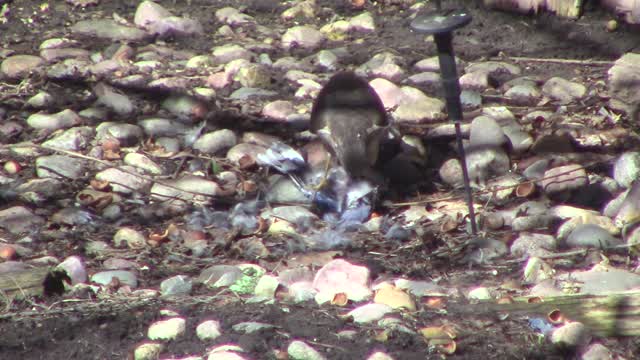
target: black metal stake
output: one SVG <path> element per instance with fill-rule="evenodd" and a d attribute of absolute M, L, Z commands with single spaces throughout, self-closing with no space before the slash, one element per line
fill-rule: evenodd
<path fill-rule="evenodd" d="M 442 10 L 438 7 L 436 11 L 415 18 L 411 23 L 411 27 L 419 32 L 433 35 L 437 46 L 442 82 L 445 94 L 446 103 L 449 119 L 454 122 L 456 132 L 457 144 L 461 163 L 472 234 L 477 236 L 477 229 L 471 189 L 462 139 L 461 127 L 460 123 L 463 117 L 460 96 L 460 89 L 452 43 L 453 31 L 468 24 L 473 18 L 464 10 Z"/>

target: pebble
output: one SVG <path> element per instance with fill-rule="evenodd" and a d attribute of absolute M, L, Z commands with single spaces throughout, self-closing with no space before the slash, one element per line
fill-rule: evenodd
<path fill-rule="evenodd" d="M 316 61 L 319 66 L 327 70 L 332 71 L 336 70 L 339 64 L 339 60 L 338 56 L 329 50 L 320 50 L 316 55 Z"/>
<path fill-rule="evenodd" d="M 545 171 L 541 185 L 545 193 L 549 194 L 560 193 L 566 193 L 564 192 L 575 190 L 588 184 L 588 178 L 585 170 L 581 165 L 575 164 L 570 164 L 552 168 L 546 171 Z"/>
<path fill-rule="evenodd" d="M 611 293 L 631 290 L 636 289 L 640 286 L 640 275 L 627 270 L 601 266 L 597 266 L 587 271 L 575 271 L 558 275 L 555 279 L 561 283 L 568 282 L 572 284 L 579 284 L 579 293 L 587 295 L 607 295 Z"/>
<path fill-rule="evenodd" d="M 501 74 L 507 74 L 511 75 L 516 76 L 521 74 L 521 70 L 518 66 L 504 62 L 496 61 L 487 61 L 483 62 L 475 63 L 468 65 L 465 69 L 465 73 L 481 72 L 485 72 L 489 75 L 493 76 Z"/>
<path fill-rule="evenodd" d="M 133 27 L 122 25 L 113 20 L 107 19 L 94 19 L 90 20 L 83 20 L 78 22 L 70 27 L 71 33 L 91 38 L 100 38 L 116 42 L 121 41 L 140 42 L 150 37 L 151 36 L 144 31 Z"/>
<path fill-rule="evenodd" d="M 570 322 L 554 330 L 551 336 L 551 342 L 558 347 L 565 349 L 567 348 L 572 349 L 584 347 L 590 343 L 592 337 L 585 325 L 578 322 Z"/>
<path fill-rule="evenodd" d="M 126 164 L 145 171 L 146 172 L 153 175 L 160 175 L 163 173 L 163 169 L 151 159 L 145 155 L 137 153 L 127 153 L 124 157 L 123 162 Z"/>
<path fill-rule="evenodd" d="M 231 148 L 237 144 L 238 140 L 234 132 L 228 129 L 223 129 L 204 134 L 197 139 L 193 145 L 194 149 L 207 154 L 214 155 Z"/>
<path fill-rule="evenodd" d="M 488 73 L 484 71 L 477 71 L 473 72 L 466 73 L 459 78 L 460 88 L 467 90 L 474 90 L 481 91 L 486 89 L 490 87 L 490 82 Z"/>
<path fill-rule="evenodd" d="M 72 110 L 68 109 L 52 114 L 37 113 L 29 116 L 26 121 L 29 126 L 36 129 L 49 130 L 55 130 L 72 127 L 80 124 L 82 120 L 80 116 Z"/>
<path fill-rule="evenodd" d="M 133 360 L 155 360 L 159 358 L 161 353 L 164 349 L 164 345 L 159 343 L 144 343 L 139 345 L 134 349 L 133 356 Z"/>
<path fill-rule="evenodd" d="M 57 48 L 53 49 L 45 49 L 41 50 L 39 54 L 46 62 L 51 63 L 71 58 L 84 58 L 88 59 L 90 55 L 89 51 L 79 48 Z"/>
<path fill-rule="evenodd" d="M 617 211 L 614 219 L 617 226 L 621 227 L 625 225 L 637 222 L 640 218 L 640 181 L 635 181 L 632 185 L 628 192 L 621 202 Z"/>
<path fill-rule="evenodd" d="M 326 358 L 312 347 L 303 341 L 296 340 L 291 342 L 287 348 L 287 354 L 291 360 L 323 360 Z"/>
<path fill-rule="evenodd" d="M 152 340 L 162 340 L 166 341 L 171 340 L 175 340 L 184 334 L 186 329 L 186 319 L 179 317 L 169 319 L 157 321 L 150 325 L 147 334 L 148 338 Z"/>
<path fill-rule="evenodd" d="M 64 155 L 50 155 L 48 156 L 42 156 L 37 158 L 35 162 L 36 166 L 36 173 L 38 177 L 43 178 L 47 178 L 47 177 L 59 179 L 74 180 L 84 176 L 87 168 L 86 160 L 77 159 Z"/>
<path fill-rule="evenodd" d="M 640 152 L 626 152 L 619 156 L 614 165 L 613 172 L 613 177 L 622 188 L 629 188 L 634 181 L 640 178 Z"/>
<path fill-rule="evenodd" d="M 123 227 L 118 230 L 114 235 L 113 240 L 114 246 L 119 247 L 126 246 L 131 249 L 140 249 L 146 246 L 147 241 L 145 236 L 140 232 L 132 228 L 127 227 Z"/>
<path fill-rule="evenodd" d="M 33 71 L 44 64 L 44 60 L 40 57 L 32 55 L 12 55 L 3 60 L 0 66 L 0 73 L 5 77 L 12 80 L 19 80 L 25 78 Z"/>
<path fill-rule="evenodd" d="M 198 338 L 202 341 L 212 341 L 218 338 L 222 334 L 221 330 L 221 325 L 219 321 L 213 320 L 207 320 L 200 323 L 196 328 L 196 334 Z"/>
<path fill-rule="evenodd" d="M 521 85 L 516 85 L 507 90 L 504 95 L 509 99 L 510 103 L 517 105 L 523 106 L 532 105 L 536 104 L 539 100 L 542 94 L 541 90 L 535 85 L 525 84 L 519 84 Z"/>
<path fill-rule="evenodd" d="M 102 122 L 96 128 L 96 139 L 100 141 L 104 141 L 112 138 L 117 139 L 120 145 L 124 147 L 134 146 L 143 138 L 143 129 L 137 125 L 124 123 Z"/>
<path fill-rule="evenodd" d="M 212 197 L 219 195 L 222 191 L 219 185 L 215 182 L 198 176 L 187 175 L 175 180 L 165 180 L 161 183 L 154 183 L 150 191 L 151 195 L 155 198 L 163 200 L 172 199 L 178 199 L 189 202 L 210 202 Z"/>
<path fill-rule="evenodd" d="M 56 266 L 56 269 L 63 270 L 70 280 L 72 285 L 74 285 L 86 282 L 88 278 L 86 268 L 81 258 L 77 256 L 70 256 L 62 262 Z"/>
<path fill-rule="evenodd" d="M 500 125 L 492 118 L 484 115 L 474 118 L 471 124 L 469 144 L 470 142 L 470 147 L 477 147 L 479 148 L 486 147 L 490 148 L 495 147 L 501 147 L 506 143 L 507 139 Z"/>
<path fill-rule="evenodd" d="M 160 285 L 160 291 L 162 296 L 187 295 L 191 293 L 193 285 L 191 278 L 185 275 L 176 275 L 162 281 Z"/>
<path fill-rule="evenodd" d="M 277 100 L 268 103 L 263 107 L 262 111 L 262 115 L 270 119 L 284 122 L 292 115 L 296 113 L 293 103 L 289 101 L 283 100 Z"/>
<path fill-rule="evenodd" d="M 369 84 L 376 92 L 380 98 L 383 104 L 386 109 L 390 109 L 394 108 L 400 104 L 404 98 L 404 94 L 399 86 L 388 80 L 383 78 L 377 78 L 370 81 Z"/>
<path fill-rule="evenodd" d="M 309 49 L 314 49 L 321 45 L 326 39 L 324 34 L 311 26 L 304 25 L 300 26 L 295 26 L 290 28 L 282 35 L 281 42 L 283 48 L 286 49 L 298 48 Z"/>
<path fill-rule="evenodd" d="M 394 360 L 394 358 L 389 355 L 385 353 L 380 351 L 377 351 L 367 357 L 366 360 Z"/>
<path fill-rule="evenodd" d="M 90 143 L 94 135 L 94 127 L 84 126 L 81 127 L 76 127 L 69 129 L 58 135 L 42 143 L 43 146 L 51 147 L 53 148 L 74 151 L 84 150 Z"/>
<path fill-rule="evenodd" d="M 599 343 L 595 343 L 590 345 L 587 349 L 581 356 L 580 360 L 611 360 L 615 358 L 612 353 L 608 348 L 603 345 Z"/>
<path fill-rule="evenodd" d="M 241 87 L 243 88 L 238 89 L 231 93 L 229 98 L 235 100 L 247 100 L 251 98 L 273 97 L 279 94 L 275 91 L 257 88 Z"/>
<path fill-rule="evenodd" d="M 553 77 L 545 82 L 542 88 L 542 93 L 546 96 L 558 101 L 562 104 L 567 104 L 578 100 L 582 98 L 586 95 L 587 89 L 584 85 L 566 80 L 559 77 Z"/>
<path fill-rule="evenodd" d="M 405 77 L 405 71 L 399 64 L 402 59 L 398 56 L 389 52 L 383 52 L 373 56 L 371 59 L 359 67 L 356 71 L 357 75 L 366 76 L 371 75 L 377 77 L 385 78 L 396 83 Z"/>
<path fill-rule="evenodd" d="M 112 87 L 103 83 L 99 83 L 93 88 L 94 92 L 98 98 L 96 103 L 104 106 L 110 110 L 121 116 L 126 116 L 132 113 L 135 107 L 133 103 L 129 98 L 129 97 L 123 94 Z"/>
<path fill-rule="evenodd" d="M 173 136 L 185 133 L 188 128 L 182 123 L 164 118 L 149 118 L 138 122 L 139 126 L 144 130 L 144 133 L 150 136 Z"/>
<path fill-rule="evenodd" d="M 15 190 L 23 200 L 34 203 L 39 203 L 54 198 L 63 190 L 64 186 L 63 182 L 57 179 L 51 178 L 33 178 L 17 186 Z"/>
<path fill-rule="evenodd" d="M 240 143 L 232 147 L 227 153 L 226 157 L 228 161 L 235 165 L 241 166 L 246 166 L 250 164 L 255 164 L 258 155 L 265 152 L 267 150 L 266 147 L 255 144 L 244 143 Z"/>
<path fill-rule="evenodd" d="M 236 9 L 232 7 L 226 7 L 216 11 L 215 15 L 218 20 L 224 23 L 233 27 L 256 23 L 255 22 L 255 19 L 251 16 L 243 13 Z"/>
<path fill-rule="evenodd" d="M 39 91 L 37 94 L 31 97 L 27 101 L 27 105 L 33 108 L 38 109 L 45 109 L 50 107 L 55 104 L 55 99 L 52 95 L 47 92 L 43 91 Z"/>
<path fill-rule="evenodd" d="M 439 59 L 438 56 L 434 56 L 427 58 L 423 59 L 414 64 L 414 68 L 419 71 L 428 72 L 438 73 L 439 75 L 440 69 Z M 463 67 L 464 63 L 461 59 L 456 57 L 455 62 L 457 67 Z"/>
<path fill-rule="evenodd" d="M 49 79 L 63 81 L 63 80 L 72 81 L 78 81 L 85 80 L 90 74 L 90 68 L 92 64 L 89 60 L 70 58 L 72 59 L 67 59 L 50 66 L 47 70 L 46 75 Z"/>
<path fill-rule="evenodd" d="M 441 77 L 439 73 L 426 71 L 428 72 L 423 72 L 419 73 L 409 76 L 406 80 L 407 82 L 412 84 L 429 86 L 433 87 L 440 86 L 441 82 Z"/>
<path fill-rule="evenodd" d="M 152 1 L 142 1 L 138 6 L 134 15 L 134 24 L 139 27 L 143 28 L 150 24 L 159 20 L 166 17 L 171 16 L 170 12 L 162 6 Z"/>
<path fill-rule="evenodd" d="M 134 273 L 130 271 L 120 270 L 111 270 L 105 271 L 98 272 L 91 276 L 91 282 L 99 284 L 105 286 L 109 285 L 113 280 L 113 278 L 117 278 L 120 284 L 128 286 L 132 288 L 136 288 L 138 283 L 137 277 Z"/>
<path fill-rule="evenodd" d="M 349 26 L 348 30 L 351 31 L 369 33 L 375 31 L 376 29 L 374 18 L 370 12 L 365 12 L 353 17 L 349 21 Z"/>
<path fill-rule="evenodd" d="M 419 123 L 438 120 L 442 120 L 445 116 L 443 112 L 445 104 L 439 99 L 428 97 L 415 88 L 406 87 L 402 87 L 402 91 L 406 97 L 400 104 L 392 114 L 395 120 L 401 123 Z"/>
<path fill-rule="evenodd" d="M 242 276 L 242 271 L 238 266 L 224 265 L 213 265 L 202 270 L 199 276 L 197 277 L 196 282 L 201 283 L 211 288 L 227 287 L 237 282 Z"/>
<path fill-rule="evenodd" d="M 370 303 L 358 307 L 346 314 L 352 317 L 354 322 L 358 324 L 362 324 L 371 323 L 377 321 L 381 319 L 386 315 L 394 311 L 390 306 L 384 304 Z"/>
<path fill-rule="evenodd" d="M 151 185 L 151 181 L 149 179 L 141 177 L 138 173 L 135 168 L 129 165 L 125 165 L 118 168 L 109 168 L 99 172 L 95 176 L 96 180 L 108 182 L 114 192 L 126 194 L 137 193 L 146 193 Z"/>
<path fill-rule="evenodd" d="M 481 94 L 477 91 L 467 90 L 462 90 L 460 96 L 460 100 L 463 108 L 468 109 L 474 109 L 480 107 L 482 104 L 482 98 Z"/>
<path fill-rule="evenodd" d="M 280 15 L 283 20 L 291 20 L 297 17 L 301 17 L 309 19 L 315 19 L 316 15 L 317 6 L 314 0 L 306 0 L 295 4 L 286 10 Z"/>
<path fill-rule="evenodd" d="M 262 299 L 274 299 L 277 290 L 279 285 L 278 277 L 271 275 L 263 275 L 259 280 L 254 290 L 254 295 Z"/>
<path fill-rule="evenodd" d="M 469 176 L 472 182 L 478 185 L 482 185 L 492 178 L 499 177 L 508 173 L 509 172 L 511 163 L 509 157 L 503 149 L 499 148 L 475 148 L 473 149 L 469 149 L 466 160 Z"/>
<path fill-rule="evenodd" d="M 85 210 L 79 208 L 71 207 L 67 207 L 61 209 L 57 211 L 50 217 L 50 221 L 55 224 L 69 226 L 73 227 L 81 225 L 86 225 L 92 223 L 94 219 L 93 215 L 89 212 Z"/>
<path fill-rule="evenodd" d="M 557 241 L 553 236 L 545 234 L 522 232 L 513 242 L 510 250 L 513 255 L 519 257 L 538 257 L 551 255 L 557 248 Z"/>
<path fill-rule="evenodd" d="M 289 178 L 279 175 L 275 175 L 269 178 L 269 183 L 266 195 L 266 200 L 271 202 L 280 203 L 309 203 L 310 200 L 300 190 Z"/>
<path fill-rule="evenodd" d="M 565 242 L 566 246 L 571 248 L 586 247 L 605 249 L 622 244 L 622 241 L 612 236 L 610 232 L 597 225 L 591 224 L 583 224 L 577 226 L 568 236 Z"/>

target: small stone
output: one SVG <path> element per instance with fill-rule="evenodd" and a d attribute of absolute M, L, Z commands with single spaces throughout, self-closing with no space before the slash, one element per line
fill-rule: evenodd
<path fill-rule="evenodd" d="M 367 33 L 375 31 L 376 28 L 374 18 L 370 12 L 364 12 L 359 15 L 352 17 L 349 21 L 349 31 L 357 31 Z"/>
<path fill-rule="evenodd" d="M 614 358 L 613 354 L 608 348 L 601 344 L 596 343 L 590 345 L 586 351 L 581 356 L 580 360 L 613 360 Z"/>
<path fill-rule="evenodd" d="M 554 330 L 551 336 L 551 342 L 555 345 L 561 348 L 567 348 L 571 349 L 580 348 L 588 345 L 592 338 L 587 328 L 582 323 L 576 322 L 570 322 Z"/>
<path fill-rule="evenodd" d="M 255 19 L 251 16 L 246 14 L 241 13 L 239 10 L 232 7 L 225 7 L 216 11 L 215 15 L 218 20 L 231 26 L 240 26 L 255 23 Z"/>
<path fill-rule="evenodd" d="M 117 231 L 113 238 L 113 242 L 116 247 L 121 247 L 125 245 L 129 248 L 134 249 L 138 249 L 142 248 L 146 246 L 146 238 L 143 234 L 136 230 L 132 228 L 124 227 Z"/>
<path fill-rule="evenodd" d="M 369 84 L 376 92 L 380 98 L 385 108 L 389 109 L 394 108 L 400 104 L 405 96 L 400 87 L 388 80 L 383 78 L 376 78 L 369 82 Z"/>
<path fill-rule="evenodd" d="M 111 138 L 118 140 L 118 143 L 123 147 L 128 147 L 136 145 L 143 137 L 143 129 L 139 126 L 132 124 L 108 122 L 102 122 L 96 128 L 96 139 L 102 142 Z"/>
<path fill-rule="evenodd" d="M 242 68 L 238 71 L 236 77 L 240 84 L 245 87 L 258 88 L 263 88 L 269 86 L 271 83 L 271 78 L 270 74 L 264 66 L 255 64 L 250 65 Z"/>
<path fill-rule="evenodd" d="M 541 185 L 546 194 L 562 193 L 561 192 L 571 191 L 588 184 L 588 178 L 585 170 L 581 165 L 575 164 L 566 165 L 557 167 L 547 170 L 544 175 L 544 180 L 541 181 Z"/>
<path fill-rule="evenodd" d="M 323 33 L 312 27 L 304 25 L 305 26 L 295 26 L 288 29 L 282 37 L 281 41 L 283 48 L 288 49 L 299 47 L 305 49 L 313 49 L 318 47 L 321 43 L 325 41 L 325 37 Z"/>
<path fill-rule="evenodd" d="M 570 234 L 566 240 L 566 245 L 572 248 L 579 247 L 588 247 L 602 249 L 612 248 L 613 246 L 622 244 L 622 241 L 612 236 L 610 232 L 597 225 L 591 224 L 583 224 L 577 226 Z"/>
<path fill-rule="evenodd" d="M 511 246 L 511 252 L 514 256 L 521 257 L 541 257 L 549 255 L 557 249 L 557 241 L 553 236 L 544 234 L 530 233 L 526 233 L 522 232 L 519 237 L 515 239 Z"/>
<path fill-rule="evenodd" d="M 108 182 L 112 189 L 112 191 L 125 194 L 129 194 L 135 192 L 146 193 L 151 185 L 150 180 L 139 175 L 137 175 L 136 169 L 128 165 L 125 165 L 119 168 L 109 168 L 99 172 L 95 175 L 95 179 L 101 181 Z"/>
<path fill-rule="evenodd" d="M 157 164 L 145 155 L 137 153 L 127 153 L 123 160 L 125 164 L 141 169 L 150 174 L 155 175 L 159 175 L 163 173 L 163 169 Z"/>
<path fill-rule="evenodd" d="M 38 56 L 28 55 L 12 55 L 1 62 L 0 67 L 0 72 L 3 76 L 13 80 L 16 80 L 24 78 L 37 68 L 44 64 L 44 60 Z"/>
<path fill-rule="evenodd" d="M 618 184 L 624 188 L 629 188 L 634 181 L 640 178 L 640 152 L 625 152 L 615 161 L 613 172 L 613 177 L 618 183 Z"/>
<path fill-rule="evenodd" d="M 132 288 L 137 288 L 137 279 L 136 274 L 130 271 L 120 270 L 111 270 L 109 271 L 104 271 L 96 273 L 91 276 L 91 282 L 106 286 L 112 283 L 113 279 L 116 278 L 121 284 L 126 285 Z"/>
<path fill-rule="evenodd" d="M 290 343 L 287 349 L 287 353 L 291 360 L 322 360 L 326 358 L 320 354 L 320 353 L 305 342 L 296 340 Z"/>
<path fill-rule="evenodd" d="M 192 283 L 191 279 L 187 276 L 183 275 L 177 275 L 162 281 L 160 287 L 162 296 L 187 295 L 191 293 L 192 287 Z"/>
<path fill-rule="evenodd" d="M 228 63 L 233 60 L 240 59 L 244 59 L 250 61 L 253 57 L 253 53 L 247 50 L 240 45 L 232 44 L 226 44 L 214 48 L 212 52 L 213 57 L 215 62 L 220 64 L 224 64 Z"/>
<path fill-rule="evenodd" d="M 151 118 L 137 122 L 147 135 L 154 136 L 173 136 L 185 133 L 187 131 L 187 127 L 183 124 L 179 122 L 163 118 Z"/>
<path fill-rule="evenodd" d="M 93 127 L 84 126 L 82 127 L 75 127 L 67 130 L 51 139 L 46 141 L 41 145 L 64 150 L 76 151 L 85 149 L 90 143 L 93 138 L 94 132 Z"/>
<path fill-rule="evenodd" d="M 50 107 L 55 104 L 55 100 L 53 96 L 47 92 L 43 91 L 38 92 L 38 93 L 27 100 L 27 105 L 34 108 L 39 109 L 45 109 Z"/>
<path fill-rule="evenodd" d="M 262 115 L 271 119 L 281 121 L 285 121 L 292 115 L 296 113 L 295 109 L 292 102 L 284 100 L 278 100 L 271 102 L 267 103 L 262 110 Z"/>
<path fill-rule="evenodd" d="M 67 109 L 54 114 L 47 114 L 39 113 L 31 115 L 27 119 L 27 124 L 33 128 L 37 129 L 56 130 L 63 128 L 67 128 L 78 125 L 80 124 L 82 120 L 79 115 L 70 109 Z"/>
<path fill-rule="evenodd" d="M 194 143 L 193 148 L 204 153 L 214 155 L 231 148 L 237 144 L 237 137 L 234 132 L 228 129 L 223 129 L 205 134 L 198 138 Z"/>
<path fill-rule="evenodd" d="M 38 177 L 45 178 L 50 177 L 50 178 L 74 180 L 80 177 L 84 176 L 87 164 L 84 160 L 74 158 L 64 155 L 51 155 L 49 156 L 41 156 L 36 159 L 36 173 Z"/>
<path fill-rule="evenodd" d="M 485 287 L 479 287 L 472 289 L 468 294 L 468 298 L 472 300 L 489 300 L 493 298 L 491 294 L 489 289 Z"/>
<path fill-rule="evenodd" d="M 196 333 L 198 337 L 201 341 L 211 341 L 217 339 L 221 334 L 221 325 L 219 321 L 211 320 L 206 320 L 198 325 L 196 328 Z"/>
<path fill-rule="evenodd" d="M 474 118 L 471 124 L 469 144 L 470 142 L 470 147 L 476 147 L 480 148 L 485 147 L 501 147 L 506 143 L 507 139 L 500 125 L 493 118 L 486 116 L 479 116 Z"/>
<path fill-rule="evenodd" d="M 501 74 L 518 75 L 521 73 L 520 67 L 505 62 L 495 61 L 486 61 L 484 62 L 475 63 L 468 65 L 465 69 L 465 73 L 480 72 L 484 72 L 489 75 L 493 76 Z"/>
<path fill-rule="evenodd" d="M 229 97 L 230 99 L 237 100 L 247 100 L 251 98 L 273 97 L 279 94 L 275 91 L 257 88 L 242 87 L 242 88 L 235 90 Z"/>
<path fill-rule="evenodd" d="M 584 85 L 577 83 L 558 77 L 553 77 L 545 82 L 542 88 L 542 91 L 544 95 L 556 100 L 560 101 L 561 104 L 567 104 L 580 99 L 586 95 L 587 89 Z"/>
<path fill-rule="evenodd" d="M 143 30 L 128 26 L 122 25 L 111 19 L 93 19 L 78 21 L 77 23 L 70 27 L 71 32 L 75 34 L 92 38 L 101 38 L 110 40 L 114 42 L 123 41 L 139 42 L 151 36 Z"/>
<path fill-rule="evenodd" d="M 154 340 L 174 340 L 181 336 L 185 333 L 186 325 L 186 321 L 184 318 L 176 317 L 170 319 L 158 321 L 154 323 L 149 327 L 147 335 L 149 339 Z"/>
<path fill-rule="evenodd" d="M 164 348 L 164 344 L 154 343 L 145 343 L 136 347 L 133 354 L 133 360 L 155 360 L 159 358 L 161 353 Z"/>

